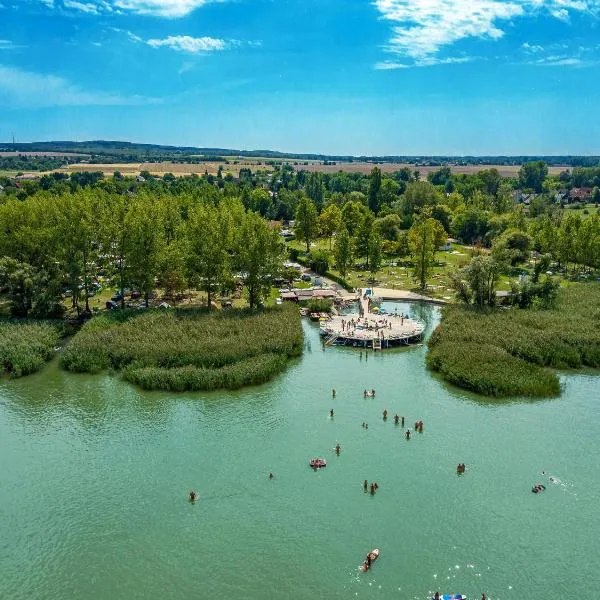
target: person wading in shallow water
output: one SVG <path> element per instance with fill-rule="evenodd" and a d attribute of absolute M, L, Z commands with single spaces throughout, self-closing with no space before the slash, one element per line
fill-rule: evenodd
<path fill-rule="evenodd" d="M 337 443 L 335 449 L 337 455 L 339 455 L 341 450 L 341 447 L 339 443 Z"/>
<path fill-rule="evenodd" d="M 332 409 L 331 409 L 329 414 L 332 419 L 334 415 L 334 410 Z"/>

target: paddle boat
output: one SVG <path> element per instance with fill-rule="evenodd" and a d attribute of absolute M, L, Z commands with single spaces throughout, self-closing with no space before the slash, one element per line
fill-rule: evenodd
<path fill-rule="evenodd" d="M 309 466 L 314 469 L 317 470 L 315 469 L 326 467 L 326 460 L 322 458 L 314 458 L 309 461 Z"/>

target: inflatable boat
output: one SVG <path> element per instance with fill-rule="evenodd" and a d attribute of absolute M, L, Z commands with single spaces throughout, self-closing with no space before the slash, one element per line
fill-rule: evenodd
<path fill-rule="evenodd" d="M 371 559 L 371 566 L 372 568 L 374 562 L 377 560 L 380 555 L 380 551 L 379 549 L 375 549 L 368 553 L 368 555 Z M 367 571 L 370 567 L 366 567 L 366 561 L 358 567 L 362 571 Z"/>
<path fill-rule="evenodd" d="M 326 460 L 322 458 L 314 458 L 309 461 L 309 466 L 314 469 L 326 467 Z"/>

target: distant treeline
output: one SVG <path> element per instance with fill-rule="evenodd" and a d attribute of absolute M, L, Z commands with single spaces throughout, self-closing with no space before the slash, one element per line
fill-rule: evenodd
<path fill-rule="evenodd" d="M 71 162 L 79 162 L 80 158 L 74 157 L 72 160 L 65 157 L 47 157 L 20 155 L 18 156 L 4 156 L 0 157 L 0 170 L 21 172 L 19 171 L 44 171 L 57 169 Z"/>
<path fill-rule="evenodd" d="M 11 151 L 43 151 L 78 152 L 92 155 L 100 163 L 102 157 L 118 160 L 124 162 L 137 162 L 145 160 L 190 162 L 222 159 L 236 156 L 253 158 L 260 157 L 272 159 L 332 161 L 339 162 L 405 163 L 423 166 L 440 166 L 448 164 L 469 165 L 520 165 L 527 162 L 541 160 L 550 166 L 600 166 L 600 156 L 576 156 L 572 155 L 552 156 L 462 156 L 393 155 L 371 156 L 329 155 L 313 153 L 287 153 L 269 150 L 246 150 L 141 144 L 127 142 L 98 140 L 81 142 L 65 141 L 37 142 L 17 144 L 6 144 L 5 149 Z"/>

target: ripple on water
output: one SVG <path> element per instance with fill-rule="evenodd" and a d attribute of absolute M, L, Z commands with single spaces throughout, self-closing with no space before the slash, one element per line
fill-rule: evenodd
<path fill-rule="evenodd" d="M 321 350 L 316 330 L 306 325 L 311 350 L 272 384 L 234 392 L 177 395 L 142 392 L 111 376 L 80 377 L 49 369 L 44 375 L 0 384 L 0 541 L 11 553 L 0 551 L 1 594 L 10 600 L 119 599 L 179 600 L 190 597 L 225 599 L 378 597 L 430 598 L 428 587 L 450 587 L 475 599 L 483 591 L 495 600 L 543 597 L 549 588 L 566 598 L 584 595 L 569 575 L 575 571 L 589 590 L 600 586 L 595 557 L 600 527 L 596 516 L 600 482 L 589 475 L 599 448 L 598 379 L 574 377 L 560 401 L 491 404 L 464 397 L 432 378 L 424 369 L 424 347 L 366 357 L 346 348 Z M 402 428 L 382 421 L 382 409 L 425 423 L 425 432 L 406 442 Z M 556 479 L 541 498 L 530 493 L 531 481 L 546 466 Z M 370 574 L 359 575 L 357 566 L 366 551 L 380 547 L 383 555 Z M 328 467 L 315 474 L 305 464 L 314 455 L 328 458 Z M 363 479 L 381 484 L 374 498 L 362 491 Z M 564 422 L 583 421 L 576 444 Z M 467 476 L 456 478 L 456 463 L 467 463 Z M 361 390 L 375 387 L 378 396 L 365 401 Z M 186 500 L 190 488 L 200 493 L 193 507 Z M 332 453 L 337 440 L 343 447 L 339 458 Z"/>

